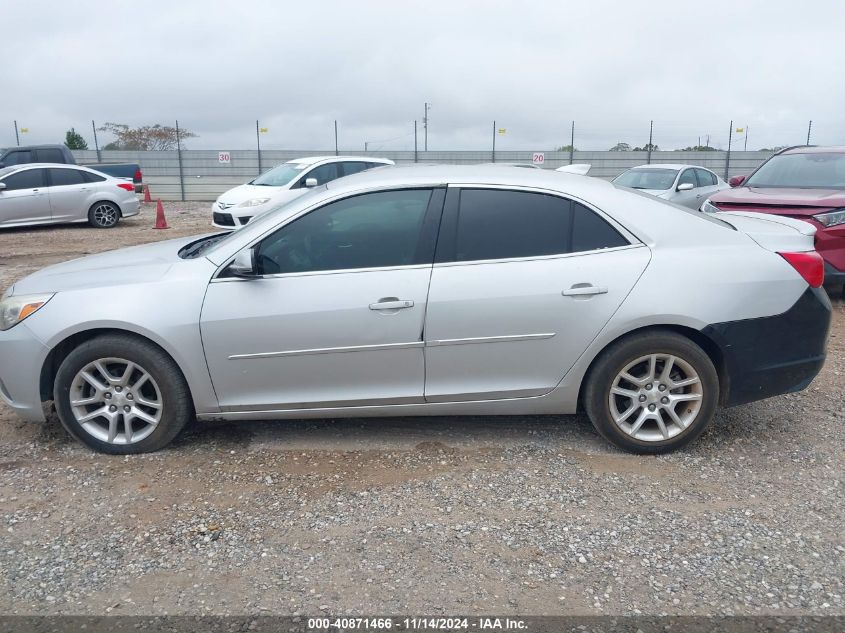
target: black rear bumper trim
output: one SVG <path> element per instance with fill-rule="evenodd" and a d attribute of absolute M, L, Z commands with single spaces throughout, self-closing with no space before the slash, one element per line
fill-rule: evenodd
<path fill-rule="evenodd" d="M 734 406 L 786 393 L 791 393 L 805 389 L 820 371 L 824 363 L 832 310 L 827 294 L 820 288 L 808 288 L 790 309 L 780 315 L 712 324 L 702 329 L 702 333 L 718 345 L 723 355 L 727 379 L 727 394 L 723 394 L 723 406 Z"/>

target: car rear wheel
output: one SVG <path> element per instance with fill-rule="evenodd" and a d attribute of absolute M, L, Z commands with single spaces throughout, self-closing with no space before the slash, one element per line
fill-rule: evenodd
<path fill-rule="evenodd" d="M 193 416 L 193 409 L 187 384 L 175 362 L 162 350 L 149 342 L 129 336 L 105 335 L 83 343 L 71 352 L 60 365 L 54 384 L 54 401 L 61 422 L 72 435 L 94 450 L 112 454 L 129 454 L 149 452 L 161 449 L 175 438 Z"/>
<path fill-rule="evenodd" d="M 88 217 L 89 224 L 96 228 L 111 228 L 116 226 L 121 216 L 119 207 L 115 203 L 104 201 L 95 203 L 89 210 Z"/>
<path fill-rule="evenodd" d="M 672 332 L 649 332 L 639 335 L 633 335 L 616 343 L 601 354 L 590 373 L 584 394 L 584 405 L 593 424 L 600 434 L 619 448 L 634 453 L 663 453 L 678 449 L 698 437 L 713 418 L 719 399 L 719 379 L 713 363 L 704 351 L 689 339 Z"/>

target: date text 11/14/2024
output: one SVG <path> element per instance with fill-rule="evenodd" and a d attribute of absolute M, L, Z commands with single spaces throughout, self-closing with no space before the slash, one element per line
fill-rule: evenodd
<path fill-rule="evenodd" d="M 309 618 L 307 622 L 308 630 L 320 631 L 387 630 L 412 631 L 433 630 L 445 631 L 466 630 L 510 630 L 515 631 L 527 629 L 527 624 L 524 620 L 512 618 L 484 617 L 471 618 L 461 617 L 407 617 L 401 618 L 379 617 L 368 618 L 362 617 L 326 617 L 322 618 Z"/>

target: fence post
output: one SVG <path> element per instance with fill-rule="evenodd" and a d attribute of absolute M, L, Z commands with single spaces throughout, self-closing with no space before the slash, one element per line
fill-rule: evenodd
<path fill-rule="evenodd" d="M 185 201 L 185 191 L 184 184 L 183 167 L 181 146 L 180 137 L 180 132 L 178 122 L 176 119 L 176 130 L 177 150 L 179 173 L 180 184 L 181 198 L 182 201 Z"/>
<path fill-rule="evenodd" d="M 14 124 L 16 140 L 16 146 L 20 146 L 19 138 L 19 134 L 17 122 L 15 119 Z"/>
<path fill-rule="evenodd" d="M 650 122 L 650 127 L 648 147 L 647 164 L 650 164 L 651 160 L 651 156 L 653 144 L 653 119 Z"/>
<path fill-rule="evenodd" d="M 725 173 L 724 180 L 727 181 L 729 180 L 729 170 L 730 162 L 731 146 L 733 131 L 733 122 L 732 119 L 730 123 L 729 136 L 728 149 L 727 149 L 725 165 Z"/>
<path fill-rule="evenodd" d="M 571 137 L 569 157 L 569 165 L 573 164 L 574 148 L 574 136 L 575 124 L 573 119 L 571 126 Z"/>
<path fill-rule="evenodd" d="M 810 120 L 808 125 L 807 140 L 806 145 L 809 146 L 810 144 L 811 133 L 812 127 L 812 120 Z"/>
<path fill-rule="evenodd" d="M 97 161 L 101 163 L 101 154 L 100 149 L 98 143 L 97 132 L 94 120 L 92 120 L 92 127 L 94 139 L 95 147 L 97 155 Z"/>
<path fill-rule="evenodd" d="M 492 147 L 491 162 L 495 163 L 495 150 L 496 128 L 496 122 L 494 119 L 493 124 L 492 133 Z"/>
<path fill-rule="evenodd" d="M 260 175 L 262 171 L 261 157 L 260 140 L 260 135 L 259 122 L 260 121 L 256 120 L 256 131 L 257 151 L 258 171 L 258 175 Z"/>
<path fill-rule="evenodd" d="M 339 155 L 338 144 L 338 133 L 337 120 L 335 120 L 334 123 L 335 146 L 335 156 Z"/>
<path fill-rule="evenodd" d="M 414 162 L 417 163 L 418 161 L 418 140 L 417 123 L 416 119 L 414 122 Z"/>

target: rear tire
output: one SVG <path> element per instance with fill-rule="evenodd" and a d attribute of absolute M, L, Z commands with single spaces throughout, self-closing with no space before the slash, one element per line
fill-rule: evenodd
<path fill-rule="evenodd" d="M 86 341 L 70 352 L 59 367 L 54 383 L 54 401 L 58 415 L 63 425 L 73 436 L 92 449 L 109 454 L 134 454 L 156 451 L 168 445 L 195 416 L 188 386 L 176 363 L 160 348 L 145 340 L 126 335 L 108 334 Z"/>
<path fill-rule="evenodd" d="M 119 207 L 115 203 L 108 201 L 100 201 L 92 205 L 88 213 L 88 222 L 92 227 L 103 229 L 116 227 L 122 215 Z"/>
<path fill-rule="evenodd" d="M 719 400 L 719 378 L 712 361 L 700 347 L 685 337 L 670 331 L 652 331 L 623 338 L 605 350 L 596 360 L 587 379 L 584 395 L 584 403 L 587 413 L 595 428 L 603 437 L 622 450 L 639 454 L 657 454 L 677 450 L 700 436 L 714 416 Z"/>

